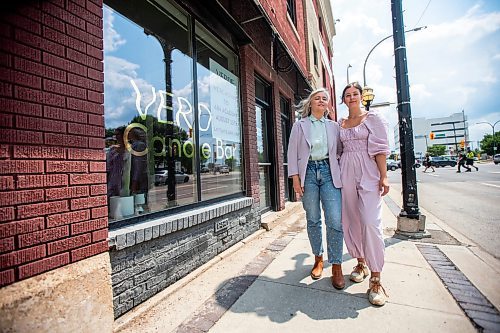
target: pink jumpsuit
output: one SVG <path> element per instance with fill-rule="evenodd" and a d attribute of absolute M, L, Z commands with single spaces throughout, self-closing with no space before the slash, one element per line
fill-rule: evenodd
<path fill-rule="evenodd" d="M 390 153 L 387 135 L 387 124 L 377 113 L 370 111 L 364 121 L 356 127 L 345 129 L 341 127 L 340 138 L 343 145 L 343 150 L 340 162 L 342 189 L 342 222 L 345 242 L 349 253 L 353 258 L 364 258 L 370 270 L 376 272 L 381 272 L 384 264 L 384 254 L 385 248 L 382 233 L 382 222 L 381 217 L 382 201 L 379 188 L 380 174 L 375 159 L 375 155 L 382 154 L 388 155 Z M 339 122 L 342 127 L 343 119 Z"/>

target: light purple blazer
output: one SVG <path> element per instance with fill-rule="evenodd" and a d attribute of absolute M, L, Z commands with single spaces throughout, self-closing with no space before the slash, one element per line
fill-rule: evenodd
<path fill-rule="evenodd" d="M 311 151 L 310 134 L 312 124 L 310 119 L 307 117 L 301 119 L 294 124 L 291 131 L 288 148 L 288 176 L 299 175 L 302 188 L 304 185 L 306 171 Z M 341 188 L 342 184 L 340 176 L 340 169 L 338 161 L 342 152 L 342 144 L 340 140 L 340 130 L 339 126 L 336 122 L 326 119 L 325 123 L 327 138 L 329 161 L 333 183 L 336 188 Z"/>

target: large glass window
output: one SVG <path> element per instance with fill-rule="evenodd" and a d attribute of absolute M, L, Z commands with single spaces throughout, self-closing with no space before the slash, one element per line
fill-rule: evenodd
<path fill-rule="evenodd" d="M 221 43 L 211 34 L 200 25 L 196 23 L 197 80 L 199 107 L 199 136 L 201 151 L 200 157 L 201 183 L 201 200 L 210 199 L 223 195 L 242 192 L 241 128 L 240 123 L 239 82 L 237 68 L 237 56 Z"/>
<path fill-rule="evenodd" d="M 109 208 L 110 222 L 143 214 L 150 213 L 242 191 L 240 115 L 237 66 L 237 57 L 200 26 L 196 26 L 196 45 L 192 45 L 193 30 L 190 16 L 166 0 L 156 2 L 135 0 L 124 1 L 110 0 L 104 6 L 104 60 L 106 144 Z M 196 72 L 193 71 L 193 50 L 198 47 Z M 192 84 L 197 76 L 197 84 Z M 200 101 L 196 105 L 196 95 Z"/>

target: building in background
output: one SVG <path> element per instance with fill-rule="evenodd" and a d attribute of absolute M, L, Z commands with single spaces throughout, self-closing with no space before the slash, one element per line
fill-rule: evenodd
<path fill-rule="evenodd" d="M 455 113 L 447 117 L 433 118 L 413 118 L 414 148 L 416 158 L 422 158 L 427 151 L 427 148 L 436 145 L 441 145 L 446 146 L 445 155 L 456 155 L 461 150 L 467 149 L 470 145 L 468 131 L 468 125 L 467 118 L 464 112 L 460 113 Z M 394 126 L 395 153 L 399 155 L 399 127 Z"/>
<path fill-rule="evenodd" d="M 259 229 L 263 212 L 284 210 L 286 201 L 294 200 L 285 162 L 288 137 L 295 118 L 292 107 L 315 87 L 324 86 L 334 94 L 331 39 L 335 31 L 329 1 L 283 1 L 105 0 L 52 0 L 2 4 L 0 19 L 0 247 L 0 326 L 23 331 L 36 331 L 43 325 L 51 332 L 50 318 L 58 318 L 69 332 L 83 326 L 110 332 L 114 319 L 140 304 L 234 244 Z"/>
<path fill-rule="evenodd" d="M 310 83 L 313 88 L 325 87 L 329 92 L 331 97 L 330 109 L 334 111 L 334 118 L 337 120 L 335 88 L 335 83 L 333 75 L 332 58 L 332 42 L 335 35 L 335 29 L 331 4 L 330 0 L 303 0 L 306 20 L 305 29 L 306 40 L 305 40 L 307 63 L 307 70 Z"/>

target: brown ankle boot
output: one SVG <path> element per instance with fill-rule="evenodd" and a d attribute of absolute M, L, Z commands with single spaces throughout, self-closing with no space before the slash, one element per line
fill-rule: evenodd
<path fill-rule="evenodd" d="M 321 278 L 323 270 L 323 257 L 321 256 L 315 256 L 315 262 L 310 274 L 312 279 L 315 280 Z"/>
<path fill-rule="evenodd" d="M 345 286 L 345 282 L 344 277 L 342 272 L 342 268 L 340 264 L 333 264 L 332 267 L 332 275 L 331 279 L 333 287 L 339 290 L 343 289 Z"/>

